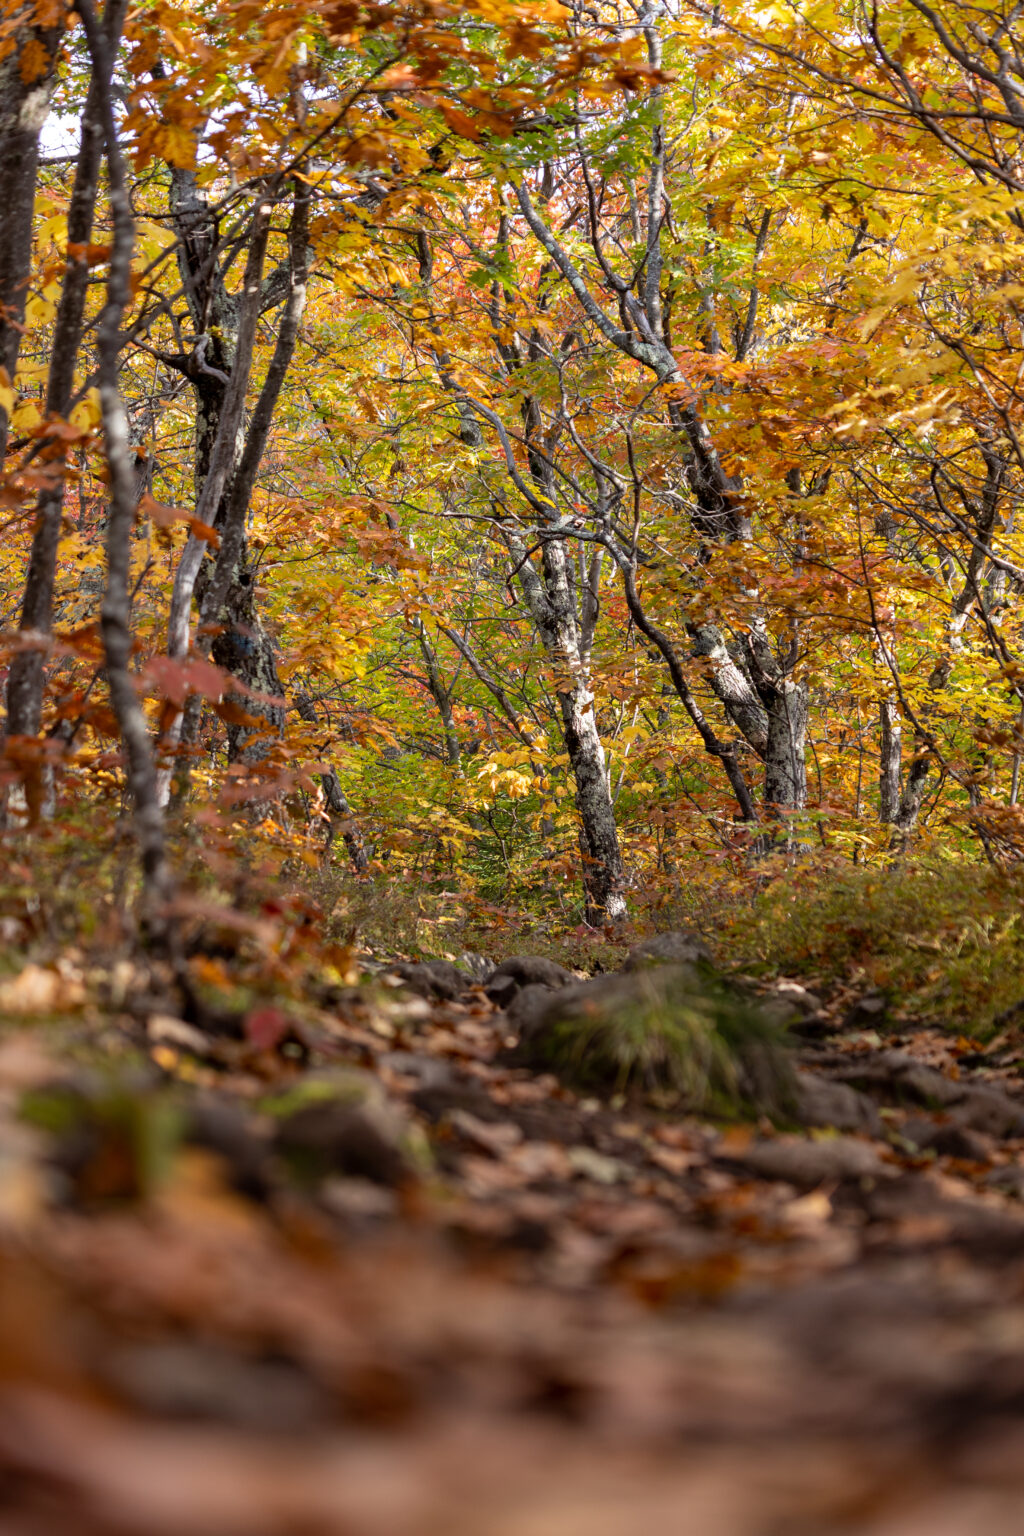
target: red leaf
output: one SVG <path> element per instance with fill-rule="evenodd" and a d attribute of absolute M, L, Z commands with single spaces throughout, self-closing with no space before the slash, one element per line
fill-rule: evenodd
<path fill-rule="evenodd" d="M 291 1026 L 287 1017 L 276 1007 L 269 1005 L 249 1011 L 244 1022 L 245 1036 L 248 1042 L 260 1050 L 274 1050 L 288 1034 Z"/>
<path fill-rule="evenodd" d="M 178 659 L 162 655 L 150 657 L 143 670 L 144 681 L 153 690 L 181 708 L 190 693 L 197 693 L 208 699 L 218 700 L 223 692 L 224 676 L 220 668 L 200 657 Z"/>

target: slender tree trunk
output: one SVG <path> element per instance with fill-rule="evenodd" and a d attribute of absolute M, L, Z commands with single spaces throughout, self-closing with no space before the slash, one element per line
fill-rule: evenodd
<path fill-rule="evenodd" d="M 461 773 L 461 750 L 452 705 L 451 691 L 445 686 L 436 651 L 431 643 L 421 619 L 416 619 L 414 624 L 426 671 L 428 688 L 435 703 L 441 720 L 445 743 L 445 762 L 450 767 Z"/>
<path fill-rule="evenodd" d="M 94 76 L 99 81 L 108 170 L 113 237 L 106 300 L 97 328 L 98 379 L 109 480 L 107 531 L 107 586 L 100 616 L 108 685 L 125 752 L 128 787 L 134 804 L 135 826 L 142 864 L 144 917 L 151 938 L 166 945 L 171 941 L 170 921 L 166 908 L 175 888 L 165 849 L 163 818 L 157 792 L 157 779 L 147 723 L 131 673 L 130 588 L 131 543 L 136 507 L 136 476 L 127 415 L 119 388 L 121 324 L 131 296 L 134 224 L 111 100 L 111 87 L 117 30 L 111 37 L 98 23 L 90 0 L 75 0 L 88 40 Z"/>
<path fill-rule="evenodd" d="M 579 634 L 569 577 L 567 555 L 563 540 L 546 542 L 543 553 L 545 604 L 539 629 L 555 669 L 555 689 L 562 720 L 563 735 L 575 784 L 575 801 L 581 824 L 587 922 L 623 921 L 627 914 L 624 871 L 604 751 L 597 724 L 594 698 L 588 673 L 579 655 Z"/>
<path fill-rule="evenodd" d="M 637 590 L 634 563 L 620 550 L 612 545 L 612 551 L 621 570 L 629 613 L 639 631 L 654 645 L 666 663 L 674 689 L 700 736 L 707 754 L 720 760 L 734 795 L 741 818 L 748 823 L 757 823 L 758 817 L 752 795 L 739 763 L 735 743 L 721 742 L 704 715 L 690 688 L 671 639 L 646 613 Z M 765 739 L 767 744 L 767 722 Z"/>
<path fill-rule="evenodd" d="M 768 749 L 769 723 L 767 713 L 748 677 L 728 650 L 717 626 L 705 623 L 691 627 L 695 656 L 707 659 L 711 684 L 728 717 L 759 756 L 764 757 Z"/>
<path fill-rule="evenodd" d="M 900 789 L 902 770 L 902 726 L 895 701 L 883 699 L 880 707 L 879 819 L 883 825 L 895 824 L 900 804 Z"/>
<path fill-rule="evenodd" d="M 325 769 L 320 778 L 328 820 L 327 847 L 333 842 L 336 831 L 340 830 L 354 870 L 359 876 L 366 873 L 369 860 L 364 838 L 336 773 L 331 769 Z M 316 707 L 308 695 L 302 695 L 295 700 L 295 708 L 303 720 L 311 724 L 317 724 Z"/>
<path fill-rule="evenodd" d="M 35 737 L 40 729 L 44 680 L 44 651 L 52 631 L 56 563 L 64 501 L 66 450 L 60 445 L 48 460 L 52 481 L 40 492 L 19 624 L 23 647 L 12 660 L 8 683 L 7 736 Z M 74 392 L 75 370 L 81 342 L 89 272 L 84 256 L 76 256 L 71 248 L 88 244 L 92 230 L 103 147 L 103 130 L 99 86 L 95 75 L 91 79 L 81 123 L 81 140 L 67 222 L 69 255 L 55 321 L 46 398 L 47 418 L 66 418 Z M 37 807 L 39 775 L 30 773 L 25 784 L 31 812 Z M 112 5 L 104 17 L 105 31 L 118 24 L 124 6 Z"/>
<path fill-rule="evenodd" d="M 912 761 L 893 821 L 893 837 L 891 847 L 896 848 L 905 847 L 916 827 L 931 766 L 931 753 L 925 750 Z"/>
<path fill-rule="evenodd" d="M 571 691 L 560 690 L 558 694 L 566 748 L 576 787 L 575 800 L 581 823 L 580 845 L 584 863 L 583 880 L 586 897 L 586 920 L 591 923 L 623 921 L 627 915 L 624 887 L 624 874 L 613 803 L 610 794 L 605 756 L 596 723 L 593 694 L 585 680 L 581 679 Z"/>
<path fill-rule="evenodd" d="M 62 25 L 42 28 L 31 24 L 36 10 L 35 0 L 14 0 L 5 8 L 14 46 L 0 60 L 0 207 L 4 228 L 0 244 L 0 387 L 7 389 L 13 384 L 19 354 L 26 300 L 31 273 L 34 212 L 40 134 L 49 111 Z M 0 472 L 6 455 L 10 419 L 4 404 L 0 402 Z"/>

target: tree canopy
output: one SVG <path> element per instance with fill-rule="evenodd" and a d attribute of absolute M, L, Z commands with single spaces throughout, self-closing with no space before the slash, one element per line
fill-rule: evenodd
<path fill-rule="evenodd" d="M 1023 845 L 1018 797 L 1024 734 L 1020 546 L 1024 68 L 1017 8 L 1001 3 L 611 3 L 257 3 L 18 0 L 0 24 L 0 412 L 7 665 L 3 798 L 8 825 L 108 824 L 132 803 L 151 921 L 175 888 L 167 835 L 198 828 L 211 858 L 244 843 L 279 867 L 347 863 L 360 878 L 384 870 L 497 907 L 525 902 L 595 924 L 617 921 L 694 879 L 820 848 L 854 860 L 889 857 L 916 839 L 1014 861 Z"/>

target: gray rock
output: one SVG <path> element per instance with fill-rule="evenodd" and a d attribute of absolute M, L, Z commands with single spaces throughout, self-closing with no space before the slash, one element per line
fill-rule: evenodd
<path fill-rule="evenodd" d="M 286 1117 L 277 1129 L 275 1150 L 301 1179 L 315 1181 L 337 1174 L 364 1179 L 395 1189 L 405 1182 L 412 1172 L 403 1145 L 403 1128 L 397 1115 L 375 1112 L 371 1104 L 357 1105 L 333 1099 L 307 1104 Z"/>
<path fill-rule="evenodd" d="M 721 1160 L 739 1166 L 758 1177 L 790 1183 L 802 1188 L 812 1188 L 822 1183 L 887 1177 L 892 1172 L 869 1143 L 849 1137 L 841 1136 L 820 1140 L 773 1139 L 755 1142 L 745 1149 L 731 1152 Z"/>
<path fill-rule="evenodd" d="M 400 961 L 389 966 L 389 971 L 402 979 L 410 990 L 427 999 L 441 1001 L 455 1000 L 465 992 L 472 983 L 470 979 L 451 962 L 442 960 L 415 962 Z"/>
<path fill-rule="evenodd" d="M 666 964 L 695 963 L 711 965 L 712 957 L 707 945 L 698 934 L 684 929 L 656 934 L 631 948 L 623 967 L 624 972 L 632 972 Z"/>
<path fill-rule="evenodd" d="M 882 1123 L 876 1106 L 869 1096 L 843 1083 L 806 1073 L 798 1074 L 793 1117 L 804 1125 L 811 1127 L 830 1127 L 841 1132 L 862 1132 L 873 1135 L 882 1134 Z"/>
<path fill-rule="evenodd" d="M 542 1026 L 547 1010 L 559 994 L 551 987 L 541 984 L 530 984 L 518 990 L 507 1005 L 506 1016 L 511 1029 L 522 1039 L 530 1037 L 537 1028 Z"/>
<path fill-rule="evenodd" d="M 482 983 L 490 977 L 494 969 L 494 964 L 488 957 L 472 951 L 463 951 L 458 955 L 456 964 L 460 971 L 464 972 L 474 983 Z"/>
<path fill-rule="evenodd" d="M 248 1358 L 208 1339 L 201 1341 L 172 1339 L 129 1343 L 103 1352 L 99 1367 L 104 1381 L 120 1396 L 145 1413 L 171 1419 L 209 1421 L 230 1424 L 266 1434 L 285 1434 L 313 1428 L 330 1408 L 323 1391 L 299 1366 L 284 1359 Z"/>
<path fill-rule="evenodd" d="M 843 1029 L 868 1029 L 876 1027 L 884 1022 L 889 1010 L 888 998 L 882 991 L 876 990 L 867 993 L 853 1002 L 846 1012 L 843 1021 Z"/>
<path fill-rule="evenodd" d="M 1024 1109 L 1018 1101 L 994 1086 L 965 1083 L 919 1062 L 907 1053 L 892 1051 L 869 1058 L 864 1063 L 854 1064 L 843 1073 L 845 1080 L 876 1090 L 895 1102 L 911 1102 L 930 1108 L 948 1110 L 960 1128 L 995 1137 L 1024 1136 Z"/>
<path fill-rule="evenodd" d="M 998 1138 L 1024 1136 L 1024 1113 L 1019 1102 L 997 1088 L 988 1086 L 966 1087 L 961 1100 L 954 1107 L 953 1114 L 958 1125 L 971 1131 Z"/>
<path fill-rule="evenodd" d="M 899 1135 L 902 1140 L 921 1151 L 931 1151 L 940 1156 L 979 1162 L 988 1161 L 994 1145 L 992 1139 L 959 1123 L 946 1112 L 935 1117 L 913 1116 L 899 1127 Z"/>
<path fill-rule="evenodd" d="M 1024 1167 L 1017 1163 L 1011 1163 L 991 1170 L 985 1177 L 986 1184 L 1013 1198 L 1024 1200 Z"/>
<path fill-rule="evenodd" d="M 764 1016 L 772 1021 L 778 1028 L 790 1030 L 801 1035 L 814 1036 L 823 1032 L 828 1024 L 819 998 L 797 982 L 787 979 L 779 979 L 772 984 L 769 990 L 760 996 L 760 1007 Z"/>
<path fill-rule="evenodd" d="M 524 988 L 509 1008 L 508 1017 L 519 1031 L 521 1052 L 539 1065 L 545 1064 L 550 1037 L 564 1026 L 592 1021 L 612 1020 L 651 1000 L 682 1001 L 691 996 L 703 1005 L 704 997 L 699 976 L 692 966 L 664 966 L 657 969 L 656 975 L 616 973 L 601 975 L 582 982 L 574 981 L 555 992 L 538 984 Z"/>
<path fill-rule="evenodd" d="M 510 957 L 499 964 L 487 980 L 485 990 L 489 999 L 499 1007 L 506 1009 L 518 991 L 527 986 L 538 985 L 554 989 L 566 986 L 578 980 L 571 971 L 544 957 L 524 955 Z"/>

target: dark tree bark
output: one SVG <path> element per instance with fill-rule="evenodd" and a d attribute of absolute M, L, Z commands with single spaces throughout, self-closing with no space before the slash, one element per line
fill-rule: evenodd
<path fill-rule="evenodd" d="M 19 624 L 23 648 L 12 659 L 8 684 L 7 735 L 36 737 L 41 725 L 45 654 L 53 624 L 53 603 L 57 555 L 64 501 L 66 451 L 60 438 L 48 461 L 54 478 L 40 493 Z M 72 402 L 76 364 L 81 344 L 89 271 L 86 259 L 73 253 L 69 255 L 55 321 L 45 406 L 47 418 L 65 418 Z M 95 73 L 90 82 L 81 121 L 81 139 L 68 215 L 68 248 L 87 245 L 92 233 L 103 147 L 101 89 Z M 113 48 L 125 6 L 111 3 L 104 14 L 103 27 L 108 47 Z M 38 800 L 38 774 L 30 774 L 26 786 L 31 813 Z"/>
<path fill-rule="evenodd" d="M 198 641 L 202 649 L 207 635 L 215 628 L 219 631 L 213 645 L 214 659 L 246 685 L 239 702 L 248 714 L 260 722 L 254 727 L 244 723 L 229 727 L 229 746 L 232 759 L 253 762 L 265 755 L 264 741 L 267 734 L 280 735 L 284 722 L 284 703 L 273 646 L 260 624 L 256 600 L 255 573 L 247 559 L 246 518 L 280 393 L 294 356 L 305 307 L 309 272 L 309 186 L 297 177 L 293 183 L 293 210 L 289 230 L 288 295 L 280 321 L 274 351 L 247 431 L 241 458 L 233 475 L 219 527 L 221 540 L 212 572 L 201 602 Z M 242 329 L 233 369 L 240 367 Z"/>
<path fill-rule="evenodd" d="M 0 242 L 0 385 L 14 382 L 31 271 L 35 195 L 38 169 L 40 133 L 49 111 L 56 61 L 63 25 L 42 28 L 30 24 L 35 8 L 33 0 L 10 0 L 7 19 L 13 26 L 14 47 L 0 59 L 0 204 L 4 229 Z M 9 419 L 6 409 L 0 404 L 0 470 L 7 450 Z"/>

